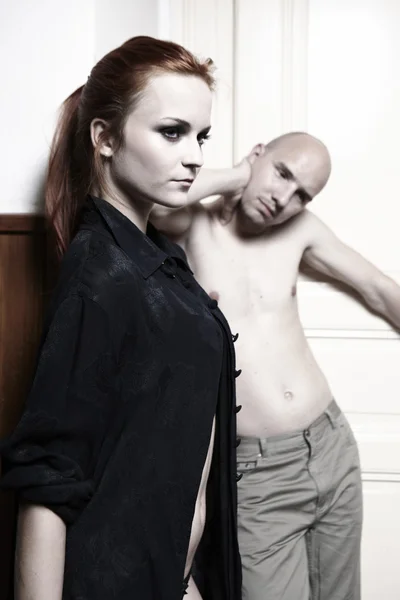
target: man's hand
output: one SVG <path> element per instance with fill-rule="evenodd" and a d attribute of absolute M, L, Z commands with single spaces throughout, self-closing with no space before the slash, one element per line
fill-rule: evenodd
<path fill-rule="evenodd" d="M 256 144 L 248 155 L 243 158 L 238 164 L 233 167 L 237 175 L 238 176 L 234 179 L 237 183 L 236 187 L 229 193 L 224 193 L 224 201 L 222 207 L 220 220 L 223 225 L 228 224 L 231 220 L 237 206 L 241 199 L 244 190 L 248 184 L 251 177 L 251 168 L 255 161 L 264 151 L 264 144 Z"/>

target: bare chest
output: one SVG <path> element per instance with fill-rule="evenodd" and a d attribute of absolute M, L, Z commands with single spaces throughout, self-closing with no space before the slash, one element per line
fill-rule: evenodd
<path fill-rule="evenodd" d="M 302 254 L 302 250 L 292 237 L 275 233 L 243 240 L 232 233 L 228 228 L 223 226 L 217 221 L 206 216 L 197 219 L 193 227 L 186 248 L 190 263 L 197 279 L 207 293 L 217 299 L 228 318 L 241 318 L 247 314 L 274 313 L 295 302 L 298 270 Z"/>

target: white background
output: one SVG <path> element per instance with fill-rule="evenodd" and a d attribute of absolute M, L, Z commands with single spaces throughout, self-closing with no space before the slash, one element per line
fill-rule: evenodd
<path fill-rule="evenodd" d="M 43 176 L 58 108 L 66 97 L 85 82 L 95 62 L 106 53 L 129 38 L 141 34 L 158 36 L 161 20 L 164 24 L 165 2 L 153 0 L 43 0 L 1 0 L 0 5 L 0 116 L 1 120 L 0 171 L 1 180 L 0 213 L 20 213 L 41 211 Z"/>

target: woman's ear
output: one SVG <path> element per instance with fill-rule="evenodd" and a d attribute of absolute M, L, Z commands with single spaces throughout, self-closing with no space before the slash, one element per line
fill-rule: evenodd
<path fill-rule="evenodd" d="M 107 122 L 98 118 L 96 118 L 91 121 L 90 128 L 91 140 L 94 148 L 99 150 L 100 154 L 105 157 L 109 158 L 113 155 L 114 151 L 114 146 L 113 139 L 107 134 L 108 128 Z"/>

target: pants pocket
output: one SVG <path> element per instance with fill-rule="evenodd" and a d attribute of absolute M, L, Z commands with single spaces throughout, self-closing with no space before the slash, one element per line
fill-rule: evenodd
<path fill-rule="evenodd" d="M 355 446 L 357 446 L 357 442 L 355 438 L 354 434 L 347 419 L 342 413 L 338 419 L 338 423 L 342 434 L 345 447 L 349 448 Z"/>

